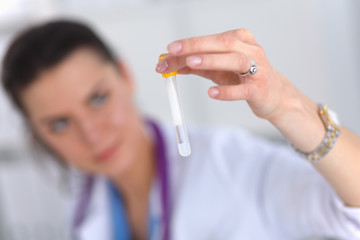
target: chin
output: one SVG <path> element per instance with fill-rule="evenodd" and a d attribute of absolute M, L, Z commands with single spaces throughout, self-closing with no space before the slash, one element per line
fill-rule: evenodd
<path fill-rule="evenodd" d="M 104 174 L 108 177 L 112 179 L 117 178 L 122 175 L 126 174 L 132 168 L 134 164 L 134 158 L 128 155 L 129 156 L 116 156 L 116 158 L 108 164 L 107 165 L 104 170 Z"/>

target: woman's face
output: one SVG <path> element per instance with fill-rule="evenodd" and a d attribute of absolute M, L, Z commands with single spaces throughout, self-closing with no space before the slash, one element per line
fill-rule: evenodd
<path fill-rule="evenodd" d="M 91 50 L 83 48 L 75 51 L 59 64 L 41 74 L 22 94 L 22 101 L 27 112 L 32 126 L 35 132 L 45 144 L 58 154 L 64 161 L 86 172 L 104 174 L 111 177 L 117 175 L 131 167 L 141 146 L 140 141 L 142 134 L 142 124 L 132 103 L 132 96 L 133 88 L 131 80 L 125 68 L 120 71 L 111 63 L 105 61 Z"/>

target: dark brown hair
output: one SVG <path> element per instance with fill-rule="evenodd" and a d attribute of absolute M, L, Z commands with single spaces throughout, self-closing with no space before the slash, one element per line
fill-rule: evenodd
<path fill-rule="evenodd" d="M 105 44 L 89 27 L 82 23 L 68 20 L 57 20 L 29 28 L 22 32 L 13 40 L 8 49 L 3 60 L 1 77 L 4 88 L 17 108 L 26 116 L 26 110 L 23 106 L 20 99 L 20 95 L 23 90 L 35 81 L 36 77 L 44 71 L 49 69 L 57 65 L 69 55 L 76 50 L 83 47 L 87 47 L 94 51 L 106 61 L 112 62 L 116 65 L 117 60 L 113 55 L 110 50 Z"/>

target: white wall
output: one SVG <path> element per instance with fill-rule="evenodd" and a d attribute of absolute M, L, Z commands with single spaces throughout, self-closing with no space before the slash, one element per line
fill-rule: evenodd
<path fill-rule="evenodd" d="M 62 8 L 66 15 L 79 17 L 93 23 L 112 45 L 130 64 L 136 80 L 138 91 L 137 101 L 143 112 L 162 119 L 170 119 L 169 109 L 161 76 L 153 71 L 158 55 L 166 50 L 167 44 L 176 39 L 199 35 L 217 33 L 232 29 L 247 27 L 252 31 L 260 44 L 264 47 L 273 65 L 305 93 L 317 102 L 327 103 L 338 112 L 343 123 L 358 133 L 360 129 L 357 124 L 360 120 L 360 99 L 357 93 L 360 89 L 358 81 L 359 49 L 353 29 L 359 28 L 358 22 L 354 21 L 353 1 L 225 1 L 199 1 L 175 1 L 129 6 L 116 5 L 110 9 L 98 7 L 94 9 L 84 6 L 72 9 Z M 234 102 L 219 102 L 209 99 L 206 93 L 211 82 L 190 76 L 179 76 L 186 120 L 190 123 L 211 124 L 221 125 L 226 124 L 243 126 L 260 134 L 278 137 L 277 131 L 266 122 L 256 118 L 244 103 Z"/>
<path fill-rule="evenodd" d="M 0 160 L 0 240 L 21 240 L 25 239 L 30 240 L 64 240 L 68 239 L 68 225 L 65 224 L 65 219 L 69 216 L 67 206 L 69 206 L 65 189 L 59 192 L 60 186 L 51 175 L 46 172 L 49 169 L 34 166 L 34 161 L 21 153 L 10 154 Z"/>

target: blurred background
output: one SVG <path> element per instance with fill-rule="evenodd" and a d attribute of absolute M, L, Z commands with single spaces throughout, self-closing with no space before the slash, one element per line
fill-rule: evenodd
<path fill-rule="evenodd" d="M 250 1 L 234 0 L 96 0 L 0 0 L 0 57 L 1 59 L 10 39 L 20 30 L 29 25 L 55 18 L 63 17 L 82 20 L 92 25 L 104 38 L 121 59 L 127 61 L 134 74 L 137 90 L 136 103 L 142 113 L 164 121 L 170 121 L 171 118 L 163 79 L 154 70 L 159 54 L 165 52 L 167 44 L 174 40 L 194 36 L 217 33 L 239 28 L 247 28 L 252 31 L 260 45 L 264 47 L 268 57 L 277 70 L 285 75 L 302 91 L 316 102 L 327 104 L 337 112 L 342 123 L 356 133 L 360 135 L 360 83 L 359 79 L 360 73 L 360 2 L 356 0 L 254 0 Z M 68 239 L 66 223 L 68 198 L 65 191 L 61 190 L 54 168 L 48 167 L 44 168 L 35 163 L 38 159 L 29 152 L 30 143 L 27 139 L 27 132 L 19 116 L 6 99 L 4 92 L 0 88 L 0 240 L 29 239 Z M 207 90 L 213 83 L 193 76 L 179 76 L 178 81 L 183 103 L 185 117 L 188 124 L 214 125 L 230 125 L 246 128 L 255 133 L 275 140 L 283 141 L 281 135 L 267 122 L 256 118 L 244 102 L 222 102 L 211 100 L 207 95 Z"/>

